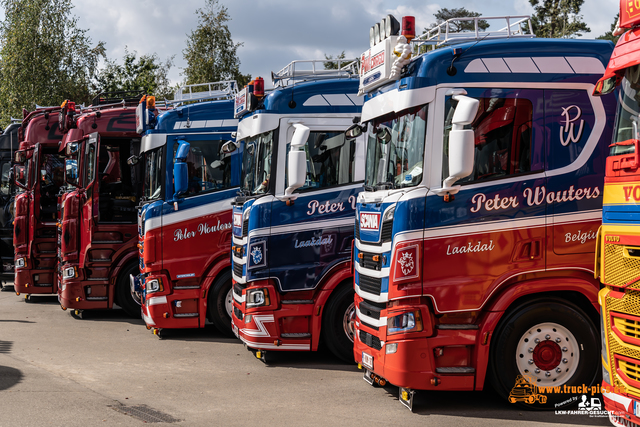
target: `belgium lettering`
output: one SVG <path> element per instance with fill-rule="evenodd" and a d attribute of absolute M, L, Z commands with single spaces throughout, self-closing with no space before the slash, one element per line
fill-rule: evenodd
<path fill-rule="evenodd" d="M 590 199 L 599 197 L 601 193 L 598 187 L 590 188 L 592 187 L 576 189 L 572 186 L 567 190 L 555 192 L 548 192 L 544 186 L 540 186 L 533 189 L 527 188 L 523 192 L 524 203 L 529 206 L 537 206 L 545 202 L 549 204 L 586 199 Z M 481 193 L 477 193 L 470 199 L 473 205 L 470 209 L 471 213 L 476 213 L 483 209 L 489 211 L 506 209 L 516 207 L 520 205 L 520 201 L 517 196 L 507 197 L 502 197 L 497 193 L 492 199 Z"/>
<path fill-rule="evenodd" d="M 202 235 L 233 228 L 231 223 L 221 223 L 219 219 L 217 225 L 211 226 L 206 223 L 201 223 L 197 225 L 198 232 L 188 231 L 186 227 L 183 231 L 183 229 L 179 229 L 175 230 L 174 235 L 174 241 L 179 241 L 189 239 L 195 237 L 198 233 L 198 235 Z"/>

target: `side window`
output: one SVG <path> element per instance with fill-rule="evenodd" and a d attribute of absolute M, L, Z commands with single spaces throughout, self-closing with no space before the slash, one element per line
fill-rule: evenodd
<path fill-rule="evenodd" d="M 475 159 L 473 173 L 467 177 L 457 181 L 457 183 L 475 182 L 531 172 L 531 159 L 533 127 L 532 129 L 533 107 L 531 100 L 524 97 L 518 96 L 518 92 L 510 92 L 508 97 L 503 93 L 491 93 L 486 97 L 479 97 L 479 108 L 475 119 L 472 124 L 465 128 L 474 130 Z M 448 138 L 457 101 L 448 96 L 445 105 L 445 125 L 443 159 L 443 179 L 448 176 Z"/>
<path fill-rule="evenodd" d="M 9 161 L 2 163 L 1 174 L 0 190 L 0 194 L 5 195 L 9 195 L 10 191 L 10 175 L 11 165 Z"/>
<path fill-rule="evenodd" d="M 231 187 L 231 154 L 221 152 L 221 148 L 228 140 L 198 140 L 194 141 L 186 140 L 191 145 L 186 160 L 188 172 L 188 189 L 184 196 L 188 197 L 219 190 L 226 189 Z M 175 153 L 179 144 L 175 143 L 173 151 L 174 155 L 173 158 L 175 163 Z"/>
<path fill-rule="evenodd" d="M 324 188 L 348 184 L 355 182 L 355 155 L 356 149 L 355 140 L 346 140 L 344 132 L 339 131 L 311 131 L 305 147 L 307 162 L 307 176 L 305 184 L 296 191 Z M 288 187 L 288 156 L 285 170 L 286 182 Z M 287 144 L 287 154 L 290 149 L 290 144 Z"/>
<path fill-rule="evenodd" d="M 85 181 L 85 186 L 92 182 L 95 177 L 95 161 L 96 153 L 95 155 L 96 149 L 95 144 L 92 143 L 87 145 L 87 156 L 85 157 L 86 165 L 85 172 L 86 170 Z"/>
<path fill-rule="evenodd" d="M 55 221 L 57 209 L 57 195 L 61 186 L 64 184 L 64 158 L 58 154 L 44 153 L 41 156 L 41 163 L 39 172 L 40 188 L 40 218 L 44 221 Z"/>

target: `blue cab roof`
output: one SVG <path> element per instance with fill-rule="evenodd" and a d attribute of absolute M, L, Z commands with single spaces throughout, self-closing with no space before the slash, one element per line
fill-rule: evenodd
<path fill-rule="evenodd" d="M 406 70 L 399 81 L 391 82 L 366 95 L 368 99 L 393 89 L 406 90 L 445 84 L 477 83 L 484 82 L 498 83 L 505 82 L 559 82 L 594 83 L 601 77 L 608 62 L 614 46 L 612 42 L 603 40 L 554 39 L 542 38 L 522 39 L 497 39 L 446 46 L 423 54 L 414 58 L 407 66 Z M 599 75 L 594 67 L 588 70 L 582 67 L 577 67 L 570 65 L 581 61 L 573 59 L 589 57 L 599 61 L 602 66 Z M 453 48 L 462 50 L 460 57 L 453 62 L 456 71 L 454 75 L 446 73 L 454 58 Z M 512 69 L 506 64 L 516 58 L 525 67 Z M 467 67 L 475 60 L 479 59 L 470 68 L 474 72 L 466 72 Z M 505 64 L 492 68 L 487 65 L 491 60 L 494 65 Z"/>
<path fill-rule="evenodd" d="M 147 132 L 149 133 L 200 133 L 208 131 L 227 131 L 232 132 L 236 130 L 237 124 L 234 119 L 233 113 L 234 99 L 229 100 L 219 100 L 202 102 L 180 106 L 174 109 L 166 111 L 159 116 L 157 123 L 154 129 Z M 175 127 L 177 122 L 186 122 L 188 118 L 191 123 L 198 123 L 198 126 L 193 126 L 189 128 L 182 126 Z M 219 121 L 214 125 L 212 121 L 228 120 L 228 123 L 223 122 L 221 127 Z M 209 122 L 209 125 L 201 122 Z"/>

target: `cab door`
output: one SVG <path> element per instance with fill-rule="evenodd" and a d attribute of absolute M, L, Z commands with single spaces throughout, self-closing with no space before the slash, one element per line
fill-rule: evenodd
<path fill-rule="evenodd" d="M 356 196 L 361 191 L 364 174 L 364 136 L 354 140 L 346 140 L 344 132 L 352 123 L 352 117 L 339 118 L 327 118 L 281 119 L 277 167 L 276 196 L 272 203 L 271 232 L 269 238 L 267 254 L 271 277 L 276 278 L 281 291 L 289 291 L 314 289 L 333 266 L 350 259 L 351 244 L 354 236 L 354 220 Z M 294 191 L 293 204 L 283 197 L 288 184 L 288 154 L 291 149 L 291 141 L 297 128 L 295 124 L 307 127 L 309 132 L 305 147 L 307 172 L 304 185 Z"/>
<path fill-rule="evenodd" d="M 424 282 L 424 293 L 434 299 L 438 311 L 444 312 L 480 309 L 496 288 L 509 279 L 521 274 L 545 269 L 545 227 L 547 205 L 545 194 L 546 177 L 544 172 L 545 146 L 543 91 L 529 89 L 465 88 L 467 96 L 480 101 L 476 117 L 468 128 L 474 131 L 474 165 L 472 174 L 454 183 L 461 186 L 458 193 L 448 199 L 436 191 L 448 176 L 449 152 L 448 136 L 451 129 L 453 113 L 457 105 L 448 89 L 438 90 L 432 140 L 443 142 L 433 146 L 431 160 L 433 170 L 443 172 L 432 174 L 431 190 L 427 196 L 423 252 Z"/>

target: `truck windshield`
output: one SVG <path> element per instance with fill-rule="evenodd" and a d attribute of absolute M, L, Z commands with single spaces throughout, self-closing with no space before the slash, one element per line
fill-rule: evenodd
<path fill-rule="evenodd" d="M 274 137 L 275 131 L 269 131 L 246 140 L 243 155 L 243 170 L 242 189 L 245 194 L 250 195 L 257 195 L 266 194 L 269 190 L 270 177 L 272 170 L 272 156 L 274 145 Z"/>
<path fill-rule="evenodd" d="M 160 147 L 144 152 L 144 174 L 143 197 L 147 200 L 156 200 L 161 197 L 162 189 L 162 167 L 163 147 Z"/>
<path fill-rule="evenodd" d="M 640 103 L 640 66 L 636 65 L 627 69 L 621 84 L 621 89 L 619 93 L 619 102 L 614 142 L 621 142 L 633 139 L 640 139 L 639 127 Z M 634 152 L 634 144 L 629 145 L 613 145 L 610 151 L 610 155 L 618 155 L 632 153 Z"/>
<path fill-rule="evenodd" d="M 410 109 L 400 113 L 382 117 L 374 121 L 367 146 L 365 181 L 365 187 L 382 188 L 397 188 L 415 186 L 421 182 L 423 170 L 423 156 L 425 139 L 427 106 L 423 106 Z"/>

